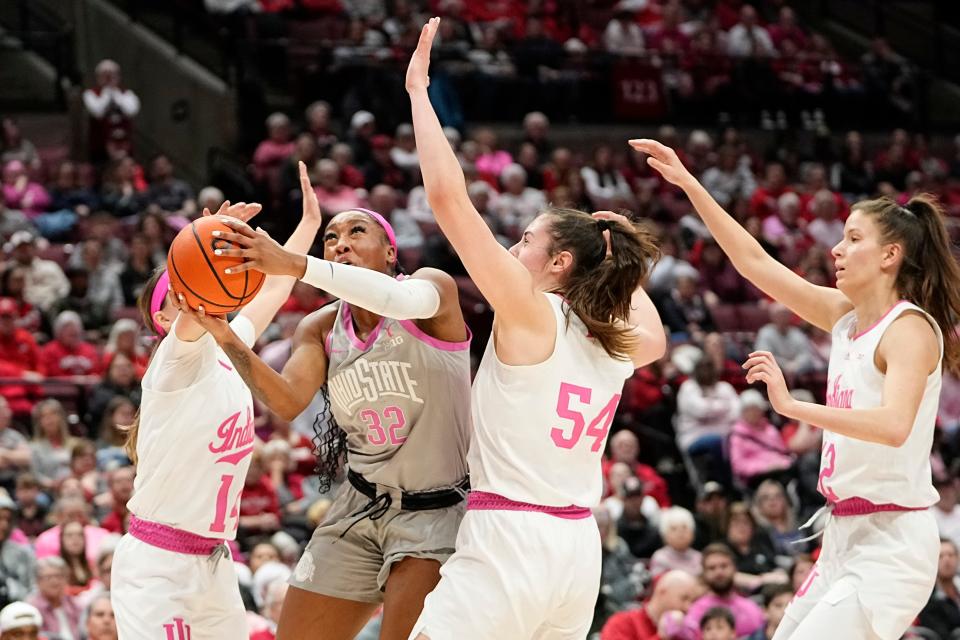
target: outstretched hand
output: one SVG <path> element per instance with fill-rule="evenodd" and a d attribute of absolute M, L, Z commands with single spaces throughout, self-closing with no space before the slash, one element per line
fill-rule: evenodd
<path fill-rule="evenodd" d="M 632 139 L 628 142 L 633 149 L 648 154 L 647 163 L 669 182 L 682 188 L 695 180 L 690 172 L 686 169 L 673 149 L 651 139 Z"/>
<path fill-rule="evenodd" d="M 303 211 L 302 216 L 303 220 L 314 223 L 319 227 L 322 223 L 322 216 L 316 192 L 312 186 L 305 163 L 301 161 L 298 164 L 303 206 Z"/>
<path fill-rule="evenodd" d="M 209 208 L 204 208 L 202 214 L 204 217 L 213 215 L 224 216 L 246 222 L 250 220 L 260 212 L 263 206 L 258 203 L 248 203 L 240 202 L 232 205 L 228 199 L 220 207 L 215 214 L 210 212 Z"/>
<path fill-rule="evenodd" d="M 430 82 L 428 75 L 432 45 L 440 23 L 440 18 L 434 17 L 423 27 L 417 47 L 411 58 L 406 75 L 406 90 L 410 92 L 427 88 Z"/>

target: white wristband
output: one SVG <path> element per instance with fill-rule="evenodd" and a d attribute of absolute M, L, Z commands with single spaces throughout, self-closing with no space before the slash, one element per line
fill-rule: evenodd
<path fill-rule="evenodd" d="M 440 297 L 438 289 L 433 283 L 426 280 L 409 278 L 400 281 L 379 271 L 323 260 L 307 255 L 307 265 L 302 281 L 344 300 L 351 304 L 382 316 L 399 320 L 432 318 L 440 308 Z"/>

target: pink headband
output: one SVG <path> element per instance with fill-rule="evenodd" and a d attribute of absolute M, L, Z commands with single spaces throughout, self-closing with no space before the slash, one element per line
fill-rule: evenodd
<path fill-rule="evenodd" d="M 154 327 L 160 336 L 165 335 L 165 331 L 153 317 L 156 312 L 162 309 L 167 294 L 170 286 L 169 275 L 166 269 L 159 278 L 152 293 L 150 308 L 150 316 L 154 323 Z"/>
<path fill-rule="evenodd" d="M 368 209 L 356 207 L 352 210 L 363 212 L 373 218 L 384 230 L 392 247 L 397 251 L 398 250 L 396 236 L 392 226 L 381 214 Z"/>

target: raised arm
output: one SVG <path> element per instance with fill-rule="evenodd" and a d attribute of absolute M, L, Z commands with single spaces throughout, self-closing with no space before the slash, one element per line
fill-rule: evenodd
<path fill-rule="evenodd" d="M 248 318 L 254 325 L 257 338 L 265 331 L 279 310 L 289 297 L 296 280 L 294 276 L 268 275 L 261 290 L 256 297 L 241 310 L 240 314 Z M 305 254 L 309 251 L 320 228 L 322 219 L 315 193 L 310 184 L 305 163 L 299 162 L 301 188 L 303 193 L 303 211 L 300 223 L 284 245 L 284 249 L 294 253 Z"/>
<path fill-rule="evenodd" d="M 511 325 L 535 328 L 537 320 L 548 316 L 540 312 L 548 301 L 534 290 L 532 277 L 525 267 L 500 245 L 469 199 L 462 169 L 443 132 L 427 92 L 430 55 L 433 39 L 439 24 L 439 18 L 432 18 L 424 27 L 407 71 L 406 86 L 411 102 L 415 135 L 427 199 L 442 231 L 457 253 L 474 282 L 497 313 L 499 322 L 505 322 Z"/>
<path fill-rule="evenodd" d="M 852 305 L 843 293 L 836 289 L 813 285 L 771 257 L 751 235 L 715 201 L 709 193 L 683 165 L 673 150 L 652 139 L 629 140 L 632 147 L 649 155 L 648 164 L 663 175 L 665 179 L 683 190 L 712 234 L 740 274 L 768 295 L 785 305 L 805 320 L 829 333 L 838 318 L 852 309 Z"/>

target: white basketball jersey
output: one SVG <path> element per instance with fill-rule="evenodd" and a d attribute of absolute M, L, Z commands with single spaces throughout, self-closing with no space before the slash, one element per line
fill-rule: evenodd
<path fill-rule="evenodd" d="M 239 518 L 239 501 L 254 445 L 254 420 L 251 392 L 209 332 L 193 344 L 179 341 L 172 331 L 161 342 L 143 379 L 137 452 L 138 462 L 133 496 L 128 503 L 129 510 L 139 518 L 160 523 L 209 538 L 235 539 Z M 238 315 L 231 323 L 231 328 L 249 346 L 255 342 L 255 329 L 247 318 Z M 159 378 L 176 374 L 178 363 L 187 379 L 173 391 L 157 390 Z"/>
<path fill-rule="evenodd" d="M 545 294 L 554 310 L 557 329 L 554 350 L 547 360 L 536 365 L 513 366 L 502 363 L 496 355 L 492 334 L 473 384 L 472 403 L 474 434 L 468 456 L 472 489 L 499 494 L 512 500 L 547 506 L 592 506 L 600 502 L 602 491 L 601 458 L 625 380 L 635 371 L 632 362 L 615 359 L 608 355 L 596 340 L 588 337 L 585 324 L 571 311 L 569 327 L 564 312 L 567 306 L 556 294 Z"/>
<path fill-rule="evenodd" d="M 856 336 L 856 317 L 853 310 L 837 321 L 832 332 L 833 340 L 828 373 L 827 406 L 868 410 L 882 405 L 884 376 L 875 366 L 875 352 L 887 328 L 903 313 L 911 310 L 922 312 L 934 328 L 940 347 L 940 363 L 935 371 L 927 377 L 921 402 L 911 432 L 901 448 L 871 443 L 824 431 L 819 490 L 831 502 L 852 498 L 864 498 L 876 504 L 895 504 L 906 507 L 925 508 L 937 502 L 938 494 L 932 484 L 930 457 L 940 393 L 943 340 L 941 332 L 935 321 L 920 308 L 906 301 L 900 301 L 872 326 Z"/>

